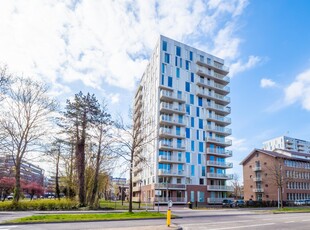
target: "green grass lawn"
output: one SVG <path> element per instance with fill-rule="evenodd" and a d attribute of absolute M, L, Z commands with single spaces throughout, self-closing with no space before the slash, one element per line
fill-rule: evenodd
<path fill-rule="evenodd" d="M 280 213 L 295 212 L 310 212 L 310 207 L 287 207 L 273 211 L 273 213 Z"/>
<path fill-rule="evenodd" d="M 117 210 L 128 210 L 129 204 L 129 202 L 125 201 L 124 201 L 122 205 L 122 201 L 109 201 L 101 200 L 100 203 L 100 208 L 105 208 Z M 146 204 L 141 202 L 140 207 L 140 209 L 145 210 L 146 210 L 146 207 L 147 207 L 148 210 L 153 210 L 153 204 L 149 204 L 146 206 Z M 133 210 L 139 210 L 139 203 L 133 203 Z"/>
<path fill-rule="evenodd" d="M 111 220 L 115 220 L 134 219 L 157 218 L 165 218 L 166 216 L 165 214 L 154 212 L 143 212 L 131 213 L 125 212 L 127 213 L 111 213 L 89 214 L 59 214 L 39 215 L 35 215 L 28 217 L 19 218 L 14 220 L 8 221 L 5 223 L 36 223 L 57 222 L 63 222 L 84 221 L 88 221 Z"/>

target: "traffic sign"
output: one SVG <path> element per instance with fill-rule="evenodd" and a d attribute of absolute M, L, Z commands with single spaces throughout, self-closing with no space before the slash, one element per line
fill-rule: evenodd
<path fill-rule="evenodd" d="M 171 208 L 173 204 L 172 200 L 169 200 L 168 203 L 168 208 Z"/>

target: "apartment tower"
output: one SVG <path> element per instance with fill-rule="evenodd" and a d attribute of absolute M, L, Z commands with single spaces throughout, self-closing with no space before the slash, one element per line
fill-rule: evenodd
<path fill-rule="evenodd" d="M 227 174 L 226 170 L 233 167 L 232 163 L 226 162 L 227 158 L 232 156 L 232 152 L 226 149 L 233 143 L 225 137 L 231 135 L 231 129 L 226 127 L 231 124 L 231 119 L 227 117 L 230 113 L 230 99 L 227 95 L 230 91 L 229 85 L 228 69 L 224 64 L 223 60 L 214 56 L 161 35 L 156 46 L 136 91 L 134 105 L 134 127 L 143 127 L 142 133 L 151 133 L 148 137 L 151 143 L 139 150 L 148 162 L 143 164 L 137 160 L 134 165 L 133 190 L 134 201 L 166 203 L 169 199 L 176 203 L 183 204 L 187 202 L 220 203 L 227 197 L 227 192 L 233 190 L 227 184 L 227 180 L 232 179 L 232 175 Z"/>
<path fill-rule="evenodd" d="M 281 136 L 264 142 L 263 145 L 263 149 L 266 150 L 272 151 L 276 149 L 281 149 L 291 151 L 295 151 L 297 152 L 310 154 L 310 142 L 308 141 L 303 140 L 285 136 Z"/>

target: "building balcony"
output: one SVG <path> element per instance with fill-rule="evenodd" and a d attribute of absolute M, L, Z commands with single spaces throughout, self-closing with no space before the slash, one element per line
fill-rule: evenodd
<path fill-rule="evenodd" d="M 171 190 L 186 190 L 186 185 L 184 184 L 179 184 L 163 183 L 156 183 L 155 185 L 155 189 L 168 190 L 166 189 Z"/>
<path fill-rule="evenodd" d="M 220 104 L 213 103 L 209 102 L 211 103 L 206 103 L 205 105 L 207 109 L 212 110 L 222 115 L 226 115 L 230 114 L 231 110 L 231 108 L 227 106 L 220 105 Z"/>
<path fill-rule="evenodd" d="M 155 198 L 151 198 L 151 202 L 158 203 L 168 203 L 169 199 L 170 200 L 175 204 L 175 203 L 179 204 L 183 204 L 187 202 L 186 198 L 184 197 L 153 197 Z"/>
<path fill-rule="evenodd" d="M 208 160 L 207 162 L 207 166 L 211 166 L 225 168 L 231 168 L 233 167 L 233 163 L 222 162 L 218 161 L 212 161 Z"/>
<path fill-rule="evenodd" d="M 232 186 L 220 185 L 208 185 L 207 188 L 208 191 L 234 191 L 233 187 Z"/>
<path fill-rule="evenodd" d="M 186 113 L 185 108 L 185 107 L 183 104 L 182 106 L 178 105 L 174 105 L 169 103 L 161 102 L 160 105 L 160 112 L 167 113 L 173 113 L 184 114 Z"/>
<path fill-rule="evenodd" d="M 207 125 L 206 128 L 207 131 L 216 133 L 220 134 L 224 136 L 228 136 L 232 134 L 232 132 L 230 128 L 226 128 L 217 126 Z"/>
<path fill-rule="evenodd" d="M 158 159 L 159 162 L 165 162 L 172 163 L 176 163 L 180 164 L 181 163 L 185 163 L 185 159 L 181 158 L 179 158 L 176 156 L 168 156 L 160 155 Z"/>
<path fill-rule="evenodd" d="M 207 91 L 209 90 L 203 90 L 202 88 L 198 88 L 200 89 L 196 91 L 197 96 L 203 97 L 208 99 L 215 100 L 213 101 L 221 105 L 228 105 L 230 102 L 230 97 L 219 94 L 212 92 Z"/>
<path fill-rule="evenodd" d="M 175 130 L 167 128 L 165 128 L 161 127 L 159 130 L 159 136 L 162 137 L 170 137 L 181 138 L 185 138 L 185 134 L 182 132 L 179 133 L 181 134 L 177 134 Z"/>
<path fill-rule="evenodd" d="M 262 171 L 261 166 L 255 166 L 252 168 L 254 172 L 257 171 L 261 171 L 261 169 Z"/>
<path fill-rule="evenodd" d="M 253 180 L 255 182 L 261 182 L 262 181 L 262 177 L 254 177 Z"/>
<path fill-rule="evenodd" d="M 215 92 L 226 95 L 230 92 L 230 87 L 211 81 L 209 81 L 206 79 L 200 78 L 197 83 L 198 86 L 204 87 L 209 89 L 213 89 Z"/>
<path fill-rule="evenodd" d="M 168 176 L 181 177 L 185 176 L 184 171 L 182 170 L 178 171 L 174 170 L 170 170 L 160 169 L 158 171 L 158 175 L 161 176 Z"/>
<path fill-rule="evenodd" d="M 207 173 L 207 178 L 223 179 L 229 180 L 233 179 L 233 175 L 232 174 L 228 174 L 214 173 Z"/>
<path fill-rule="evenodd" d="M 174 102 L 174 101 L 178 102 L 185 103 L 186 101 L 185 97 L 183 95 L 179 95 L 175 93 L 172 91 L 165 90 L 161 90 L 160 93 L 160 100 L 162 100 L 170 102 Z"/>
<path fill-rule="evenodd" d="M 159 149 L 165 150 L 178 151 L 185 151 L 185 146 L 183 145 L 175 144 L 167 142 L 160 141 L 159 144 Z"/>
<path fill-rule="evenodd" d="M 142 106 L 142 101 L 140 100 L 136 105 L 135 103 L 134 111 L 136 112 L 140 110 Z"/>
<path fill-rule="evenodd" d="M 226 85 L 230 82 L 230 78 L 227 76 L 217 73 L 213 71 L 214 72 L 207 70 L 209 69 L 203 68 L 198 68 L 196 72 L 197 75 L 208 78 L 213 79 L 213 80 L 222 84 Z"/>
<path fill-rule="evenodd" d="M 214 148 L 207 148 L 207 154 L 218 156 L 223 157 L 232 157 L 232 151 L 230 150 L 222 150 Z"/>
<path fill-rule="evenodd" d="M 208 205 L 209 204 L 222 204 L 224 199 L 228 200 L 232 200 L 233 202 L 233 198 L 207 198 Z"/>
<path fill-rule="evenodd" d="M 201 60 L 197 60 L 196 63 L 197 64 L 201 66 L 203 66 L 209 68 L 210 68 L 221 74 L 227 75 L 229 72 L 229 68 L 220 63 L 214 62 L 215 61 Z"/>
<path fill-rule="evenodd" d="M 229 140 L 222 138 L 221 139 L 217 138 L 213 138 L 207 137 L 206 140 L 206 142 L 213 143 L 218 145 L 225 146 L 225 147 L 230 146 L 232 145 L 232 141 L 230 140 Z"/>
<path fill-rule="evenodd" d="M 207 120 L 209 121 L 213 121 L 217 123 L 218 124 L 226 126 L 230 124 L 231 124 L 231 118 L 226 117 L 217 115 L 208 114 L 207 116 Z"/>
<path fill-rule="evenodd" d="M 178 118 L 172 117 L 162 115 L 161 114 L 160 119 L 159 121 L 161 125 L 171 125 L 186 126 L 185 122 L 183 121 L 185 120 L 179 120 Z"/>
<path fill-rule="evenodd" d="M 263 193 L 264 191 L 264 189 L 262 188 L 255 188 L 254 187 L 253 192 L 258 193 Z"/>

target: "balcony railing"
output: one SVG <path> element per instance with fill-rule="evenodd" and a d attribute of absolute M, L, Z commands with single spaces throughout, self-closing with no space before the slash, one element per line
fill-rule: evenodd
<path fill-rule="evenodd" d="M 210 87 L 215 89 L 213 90 L 218 90 L 226 94 L 230 92 L 230 88 L 227 86 L 222 85 L 211 81 L 205 80 L 207 79 L 200 78 L 198 82 L 197 83 L 198 85 L 202 85 L 202 86 L 210 88 Z"/>
<path fill-rule="evenodd" d="M 230 82 L 230 78 L 227 76 L 217 73 L 213 71 L 208 71 L 207 69 L 203 68 L 198 68 L 197 72 L 196 72 L 199 76 L 212 78 L 225 84 L 228 84 Z"/>
<path fill-rule="evenodd" d="M 225 157 L 231 157 L 232 155 L 232 151 L 230 150 L 221 149 L 211 148 L 207 148 L 207 153 L 209 154 Z"/>
<path fill-rule="evenodd" d="M 262 177 L 255 177 L 254 176 L 253 181 L 257 182 L 262 181 Z"/>
<path fill-rule="evenodd" d="M 173 124 L 182 125 L 180 126 L 185 126 L 185 124 L 184 120 L 180 120 L 176 118 L 171 116 L 172 117 L 168 116 L 162 115 L 160 117 L 160 122 L 164 123 Z"/>
<path fill-rule="evenodd" d="M 206 103 L 206 107 L 213 110 L 227 114 L 229 114 L 231 112 L 231 108 L 226 106 L 221 105 L 214 103 L 213 103 L 209 102 L 211 103 Z"/>
<path fill-rule="evenodd" d="M 181 134 L 177 134 L 175 130 L 167 128 L 163 128 L 162 126 L 159 130 L 159 134 L 162 135 L 169 136 L 173 136 L 181 138 L 185 138 L 185 134 L 182 132 L 179 133 Z"/>
<path fill-rule="evenodd" d="M 160 94 L 160 98 L 167 99 L 171 101 L 185 102 L 185 98 L 184 96 L 179 94 L 175 94 L 174 92 L 165 90 L 161 90 Z"/>
<path fill-rule="evenodd" d="M 226 117 L 222 116 L 209 114 L 207 117 L 209 119 L 210 119 L 223 123 L 227 124 L 231 124 L 231 118 Z"/>
<path fill-rule="evenodd" d="M 208 160 L 207 162 L 207 166 L 216 166 L 220 167 L 231 168 L 233 167 L 233 163 L 222 162 L 218 161 L 212 161 Z"/>
<path fill-rule="evenodd" d="M 164 183 L 158 183 L 156 184 L 155 185 L 155 189 L 169 189 L 167 190 L 171 189 L 169 190 L 174 189 L 179 189 L 183 190 L 186 189 L 186 185 L 184 184 L 176 184 L 166 183 L 168 184 Z"/>
<path fill-rule="evenodd" d="M 197 64 L 200 65 L 204 66 L 209 67 L 216 70 L 221 73 L 226 74 L 229 72 L 229 68 L 220 63 L 216 62 L 212 60 L 211 61 L 197 60 Z"/>
<path fill-rule="evenodd" d="M 219 133 L 222 133 L 227 135 L 231 135 L 232 132 L 230 128 L 226 128 L 218 126 L 207 125 L 206 128 L 207 130 Z"/>
<path fill-rule="evenodd" d="M 226 179 L 233 179 L 233 175 L 232 174 L 228 174 L 212 173 L 207 173 L 207 177 L 210 178 Z"/>
<path fill-rule="evenodd" d="M 224 199 L 231 200 L 233 200 L 233 198 L 207 198 L 207 202 L 210 204 L 222 204 Z"/>
<path fill-rule="evenodd" d="M 160 155 L 159 158 L 159 162 L 165 161 L 168 162 L 174 162 L 181 163 L 185 161 L 185 159 L 176 157 L 177 156 L 172 156 L 174 157 L 170 156 Z"/>
<path fill-rule="evenodd" d="M 221 103 L 226 105 L 230 103 L 230 97 L 222 95 L 217 93 L 211 92 L 207 90 L 204 90 L 200 88 L 197 92 L 198 96 L 204 97 L 214 100 L 218 103 Z"/>
<path fill-rule="evenodd" d="M 162 110 L 169 111 L 177 113 L 181 113 L 183 114 L 185 113 L 185 109 L 184 104 L 182 105 L 173 105 L 172 103 L 168 103 L 162 102 L 160 104 L 160 109 Z"/>
<path fill-rule="evenodd" d="M 234 188 L 232 186 L 220 185 L 208 185 L 207 188 L 207 190 L 212 191 L 234 191 Z"/>
<path fill-rule="evenodd" d="M 182 170 L 178 171 L 170 170 L 163 169 L 159 169 L 158 171 L 158 175 L 174 176 L 184 176 L 184 171 Z"/>
<path fill-rule="evenodd" d="M 187 201 L 185 197 L 154 197 L 156 198 L 152 198 L 151 201 L 157 203 L 157 202 L 161 203 L 165 203 L 169 201 L 170 200 L 174 203 L 186 203 Z"/>
<path fill-rule="evenodd" d="M 259 193 L 263 193 L 264 191 L 264 189 L 262 188 L 255 188 L 254 187 L 253 192 Z"/>
<path fill-rule="evenodd" d="M 174 144 L 171 142 L 160 141 L 159 144 L 159 148 L 162 148 L 174 150 L 185 151 L 185 146 L 182 144 Z"/>
<path fill-rule="evenodd" d="M 228 146 L 232 145 L 232 141 L 230 140 L 215 138 L 207 137 L 206 140 L 208 142 L 210 142 L 219 144 L 223 145 Z"/>
<path fill-rule="evenodd" d="M 254 166 L 253 169 L 253 171 L 261 171 L 261 166 Z"/>

